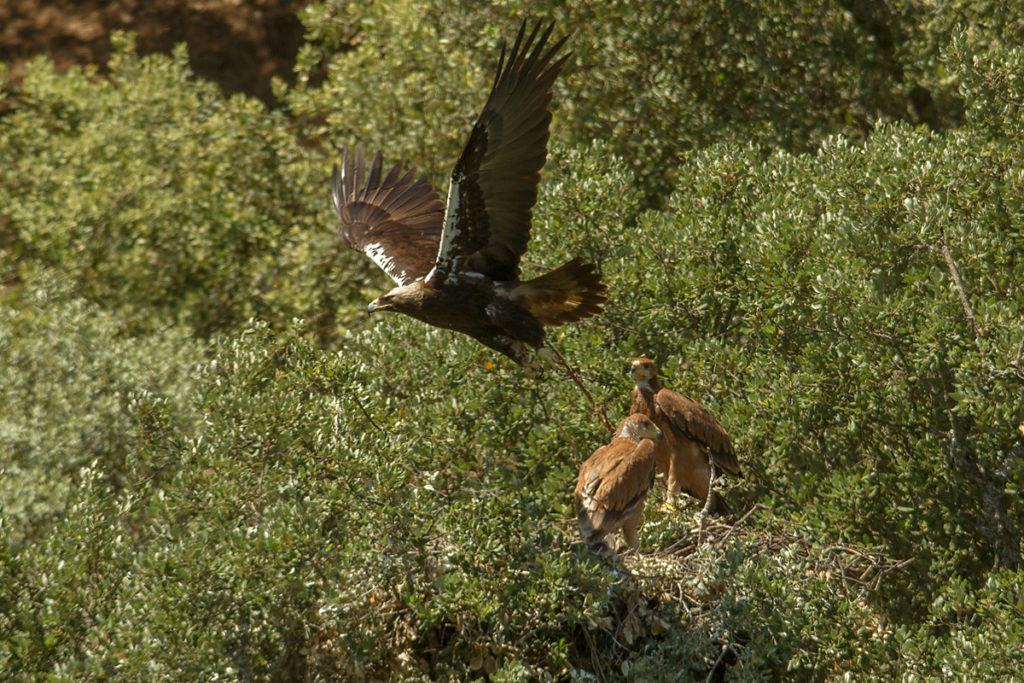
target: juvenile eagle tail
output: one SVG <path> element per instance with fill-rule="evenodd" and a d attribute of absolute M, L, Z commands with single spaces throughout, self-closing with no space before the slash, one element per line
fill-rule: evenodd
<path fill-rule="evenodd" d="M 594 265 L 584 262 L 578 257 L 542 276 L 521 283 L 511 292 L 514 298 L 543 325 L 554 326 L 577 321 L 602 313 L 602 306 L 607 300 L 607 286 L 601 282 L 601 277 Z"/>

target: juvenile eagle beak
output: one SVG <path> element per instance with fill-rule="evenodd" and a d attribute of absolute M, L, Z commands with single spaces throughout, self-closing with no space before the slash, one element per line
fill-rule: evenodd
<path fill-rule="evenodd" d="M 370 302 L 367 306 L 366 310 L 368 315 L 369 315 L 376 311 L 380 309 L 379 303 L 379 299 L 375 299 L 374 301 Z"/>

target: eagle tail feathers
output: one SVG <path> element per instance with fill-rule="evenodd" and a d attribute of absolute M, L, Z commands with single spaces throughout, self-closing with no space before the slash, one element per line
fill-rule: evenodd
<path fill-rule="evenodd" d="M 601 276 L 594 264 L 587 263 L 577 257 L 558 268 L 539 277 L 521 283 L 512 290 L 512 296 L 519 301 L 520 305 L 544 325 L 553 326 L 585 319 L 603 312 L 603 305 L 607 300 L 607 286 L 601 282 Z"/>

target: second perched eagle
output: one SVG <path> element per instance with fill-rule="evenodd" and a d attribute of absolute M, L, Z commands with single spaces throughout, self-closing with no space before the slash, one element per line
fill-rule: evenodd
<path fill-rule="evenodd" d="M 433 325 L 461 332 L 506 355 L 528 371 L 536 371 L 528 350 L 540 349 L 546 338 L 544 327 L 578 321 L 602 312 L 606 289 L 595 266 L 577 258 L 537 278 L 521 282 L 519 263 L 528 243 L 540 172 L 546 159 L 552 85 L 568 56 L 555 57 L 566 38 L 545 49 L 553 24 L 540 34 L 540 23 L 526 36 L 524 21 L 508 57 L 503 43 L 492 90 L 452 171 L 446 206 L 425 177 L 415 181 L 416 168 L 404 172 L 399 163 L 383 174 L 382 155 L 378 151 L 367 170 L 361 145 L 351 154 L 346 146 L 340 168 L 334 166 L 332 196 L 340 220 L 339 235 L 345 245 L 368 254 L 398 285 L 369 304 L 367 311 L 394 310 Z"/>
<path fill-rule="evenodd" d="M 628 549 L 636 549 L 639 543 L 637 533 L 646 497 L 655 477 L 655 447 L 652 439 L 662 439 L 662 431 L 645 415 L 634 414 L 625 419 L 619 426 L 611 442 L 595 451 L 581 466 L 575 496 L 581 538 L 593 552 L 602 556 L 614 555 L 614 550 L 605 542 L 605 538 L 621 528 Z"/>
<path fill-rule="evenodd" d="M 711 481 L 711 470 L 709 458 L 713 458 L 718 474 L 726 473 L 738 477 L 742 476 L 736 453 L 727 432 L 707 408 L 694 400 L 662 387 L 653 360 L 640 357 L 631 362 L 630 370 L 635 386 L 631 394 L 631 412 L 649 416 L 661 429 L 665 437 L 658 447 L 656 453 L 658 471 L 666 474 L 669 503 L 681 489 L 706 503 Z M 713 492 L 710 511 L 720 514 L 729 513 L 729 507 L 717 492 Z"/>

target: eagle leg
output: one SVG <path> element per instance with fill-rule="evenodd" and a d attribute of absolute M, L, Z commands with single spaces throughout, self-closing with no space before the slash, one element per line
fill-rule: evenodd
<path fill-rule="evenodd" d="M 542 381 L 545 379 L 542 367 L 537 363 L 531 361 L 522 367 L 525 375 L 530 379 L 537 381 Z"/>
<path fill-rule="evenodd" d="M 540 381 L 544 378 L 541 365 L 531 359 L 530 346 L 523 342 L 508 335 L 499 333 L 490 335 L 473 335 L 477 340 L 489 347 L 500 352 L 515 361 L 529 378 Z"/>
<path fill-rule="evenodd" d="M 544 347 L 537 349 L 537 357 L 546 364 L 549 368 L 556 369 L 559 367 L 554 353 L 548 347 Z"/>
<path fill-rule="evenodd" d="M 510 358 L 521 366 L 525 366 L 529 361 L 529 347 L 522 342 L 506 334 L 498 333 L 492 334 L 471 335 L 477 340 L 490 348 L 495 350 Z"/>
<path fill-rule="evenodd" d="M 523 366 L 524 373 L 533 380 L 541 381 L 544 379 L 544 364 L 549 368 L 557 368 L 558 366 L 550 349 L 543 347 L 536 350 L 536 360 L 532 360 Z"/>
<path fill-rule="evenodd" d="M 639 551 L 638 529 L 642 518 L 642 512 L 644 504 L 642 500 L 635 514 L 624 522 L 621 527 L 622 533 L 627 549 L 634 551 Z"/>
<path fill-rule="evenodd" d="M 513 301 L 497 295 L 484 309 L 490 323 L 502 330 L 504 334 L 535 348 L 541 347 L 545 340 L 545 334 L 543 326 L 536 318 Z"/>

